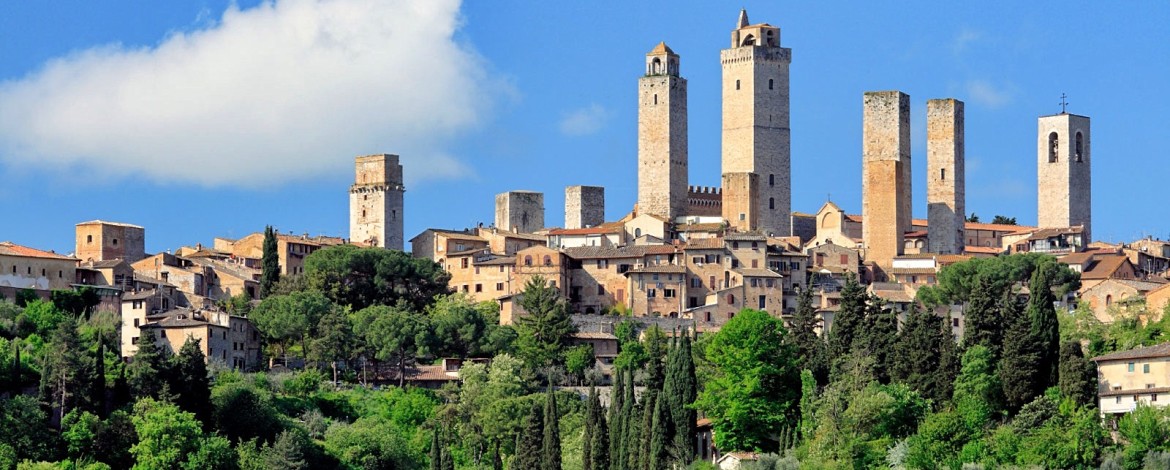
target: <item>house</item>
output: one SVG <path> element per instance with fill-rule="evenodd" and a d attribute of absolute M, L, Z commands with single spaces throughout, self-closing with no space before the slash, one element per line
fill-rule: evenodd
<path fill-rule="evenodd" d="M 1170 402 L 1170 342 L 1156 345 L 1117 352 L 1093 358 L 1097 366 L 1099 381 L 1098 393 L 1100 410 L 1104 418 L 1115 425 L 1120 416 L 1133 410 L 1140 404 L 1164 407 Z"/>
<path fill-rule="evenodd" d="M 734 451 L 725 454 L 718 458 L 715 465 L 721 470 L 734 470 L 742 468 L 745 464 L 757 462 L 760 456 L 754 452 Z"/>
<path fill-rule="evenodd" d="M 76 280 L 77 258 L 15 244 L 11 242 L 0 242 L 0 292 L 9 298 L 13 298 L 17 290 L 30 289 L 41 291 L 48 291 L 62 289 L 69 289 Z"/>
<path fill-rule="evenodd" d="M 1079 294 L 1080 300 L 1088 304 L 1096 318 L 1103 323 L 1112 323 L 1114 320 L 1113 313 L 1127 313 L 1134 309 L 1148 305 L 1146 296 L 1151 292 L 1164 287 L 1168 283 L 1162 283 L 1128 279 L 1118 279 L 1110 278 L 1092 284 L 1087 288 L 1082 287 Z M 1161 313 L 1160 308 L 1148 310 L 1151 314 Z"/>
<path fill-rule="evenodd" d="M 195 339 L 208 362 L 217 361 L 235 369 L 251 371 L 259 369 L 262 364 L 261 344 L 259 332 L 247 318 L 218 311 L 183 308 L 161 311 L 151 309 L 149 300 L 138 295 L 128 295 L 124 302 L 132 304 L 130 308 L 123 308 L 121 335 L 121 357 L 129 360 L 137 351 L 137 343 L 141 335 L 152 334 L 158 346 L 171 354 L 177 354 L 188 339 Z"/>

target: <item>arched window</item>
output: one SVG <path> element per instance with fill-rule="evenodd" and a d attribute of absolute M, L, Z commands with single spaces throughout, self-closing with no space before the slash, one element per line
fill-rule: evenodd
<path fill-rule="evenodd" d="M 1051 132 L 1048 137 L 1048 154 L 1050 163 L 1054 163 L 1058 161 L 1058 154 L 1059 138 L 1057 132 Z"/>
<path fill-rule="evenodd" d="M 735 298 L 733 294 L 729 293 L 726 296 L 726 301 L 728 305 L 733 305 L 735 301 Z"/>
<path fill-rule="evenodd" d="M 639 237 L 641 237 L 642 233 L 642 230 L 639 228 L 635 228 L 635 232 L 634 233 L 636 238 Z"/>
<path fill-rule="evenodd" d="M 552 260 L 550 255 L 545 255 L 543 259 L 544 266 L 552 266 Z"/>
<path fill-rule="evenodd" d="M 1075 135 L 1075 161 L 1079 163 L 1083 161 L 1083 135 L 1079 130 Z"/>
<path fill-rule="evenodd" d="M 769 209 L 775 209 L 775 204 L 774 198 L 769 198 Z"/>
<path fill-rule="evenodd" d="M 662 73 L 661 68 L 662 64 L 660 58 L 655 57 L 651 62 L 651 66 L 648 74 L 655 75 Z"/>
<path fill-rule="evenodd" d="M 532 266 L 532 258 L 530 255 L 526 255 L 524 261 L 525 266 Z"/>
<path fill-rule="evenodd" d="M 774 174 L 769 174 L 769 186 L 774 186 L 775 182 Z"/>
<path fill-rule="evenodd" d="M 736 90 L 740 90 L 740 80 L 736 80 L 736 85 L 735 83 Z"/>
<path fill-rule="evenodd" d="M 115 246 L 119 245 L 118 244 L 118 239 L 114 238 L 112 241 L 112 244 Z"/>
<path fill-rule="evenodd" d="M 1111 305 L 1112 303 L 1112 297 L 1111 295 L 1107 295 L 1105 299 L 1105 302 L 1107 307 Z"/>
<path fill-rule="evenodd" d="M 751 46 L 755 45 L 755 40 L 754 35 L 749 34 L 745 37 L 741 43 L 741 46 Z"/>
<path fill-rule="evenodd" d="M 768 82 L 768 89 L 771 90 L 773 89 L 774 80 L 773 79 L 769 79 Z"/>

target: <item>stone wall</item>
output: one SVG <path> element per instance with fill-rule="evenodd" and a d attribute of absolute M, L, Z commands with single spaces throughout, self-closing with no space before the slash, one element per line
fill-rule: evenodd
<path fill-rule="evenodd" d="M 725 172 L 722 177 L 722 186 L 724 190 L 722 203 L 723 217 L 731 227 L 735 227 L 738 231 L 754 231 L 759 229 L 758 199 L 755 195 L 759 186 L 759 175 L 752 172 L 743 172 L 729 173 Z"/>
<path fill-rule="evenodd" d="M 927 102 L 927 191 L 930 252 L 942 254 L 962 254 L 965 243 L 965 181 L 964 102 L 953 99 L 934 99 Z"/>
<path fill-rule="evenodd" d="M 355 161 L 355 182 L 350 189 L 350 240 L 359 243 L 369 243 L 375 246 L 399 250 L 404 250 L 404 199 L 403 170 L 397 155 L 382 154 L 357 157 Z"/>
<path fill-rule="evenodd" d="M 543 193 L 530 191 L 511 191 L 496 195 L 495 226 L 501 230 L 525 233 L 531 233 L 544 228 L 544 216 Z"/>
<path fill-rule="evenodd" d="M 864 224 L 862 229 L 867 261 L 873 261 L 883 268 L 889 268 L 893 258 L 903 253 L 903 235 L 911 228 L 910 205 L 910 151 L 909 96 L 898 91 L 866 92 L 863 99 L 863 155 L 862 208 Z"/>
<path fill-rule="evenodd" d="M 94 261 L 122 259 L 132 263 L 145 258 L 145 231 L 143 227 L 128 224 L 99 221 L 92 221 L 76 225 L 75 256 L 82 261 Z"/>
<path fill-rule="evenodd" d="M 1069 114 L 1050 115 L 1038 118 L 1038 228 L 1051 228 L 1084 225 L 1084 243 L 1091 243 L 1091 154 L 1090 121 L 1088 117 Z M 1078 134 L 1080 138 L 1079 146 L 1077 140 Z"/>
<path fill-rule="evenodd" d="M 638 209 L 640 213 L 658 215 L 671 219 L 683 215 L 687 208 L 688 155 L 687 126 L 687 81 L 679 76 L 676 67 L 672 73 L 647 75 L 639 79 L 638 145 Z M 668 63 L 677 63 L 677 55 L 663 51 L 660 55 L 653 52 L 647 59 L 659 58 Z"/>
<path fill-rule="evenodd" d="M 567 186 L 565 194 L 565 229 L 574 229 L 599 226 L 605 222 L 605 208 L 604 187 L 594 186 Z"/>

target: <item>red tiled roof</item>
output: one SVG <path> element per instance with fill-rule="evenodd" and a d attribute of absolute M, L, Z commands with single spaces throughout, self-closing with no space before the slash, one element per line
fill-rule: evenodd
<path fill-rule="evenodd" d="M 76 261 L 76 258 L 71 257 L 19 245 L 7 241 L 5 242 L 0 242 L 0 255 L 17 256 L 22 257 L 67 260 L 72 260 Z"/>
<path fill-rule="evenodd" d="M 1091 360 L 1096 362 L 1122 360 L 1170 357 L 1170 343 L 1163 343 L 1157 345 L 1116 352 L 1096 357 Z"/>
<path fill-rule="evenodd" d="M 550 235 L 583 235 L 619 233 L 621 230 L 621 226 L 597 226 L 599 227 L 594 227 L 571 229 L 552 229 L 547 233 Z"/>

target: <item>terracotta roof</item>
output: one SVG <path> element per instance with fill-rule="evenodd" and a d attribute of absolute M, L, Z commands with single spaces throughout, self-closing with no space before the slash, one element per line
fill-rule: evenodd
<path fill-rule="evenodd" d="M 95 261 L 91 263 L 86 263 L 86 266 L 95 269 L 104 269 L 113 268 L 126 262 L 121 259 L 115 259 L 113 260 L 107 260 Z"/>
<path fill-rule="evenodd" d="M 951 264 L 970 260 L 973 256 L 954 254 L 945 254 L 936 256 L 936 261 L 941 264 Z"/>
<path fill-rule="evenodd" d="M 616 340 L 617 338 L 614 334 L 601 332 L 576 332 L 571 335 L 572 338 L 584 339 L 605 340 Z"/>
<path fill-rule="evenodd" d="M 963 251 L 969 253 L 988 254 L 992 254 L 996 255 L 1002 253 L 1003 249 L 1000 247 L 989 247 L 969 246 L 965 246 Z"/>
<path fill-rule="evenodd" d="M 510 265 L 515 264 L 515 259 L 514 255 L 509 257 L 497 257 L 489 259 L 475 261 L 474 264 L 479 266 L 500 265 Z"/>
<path fill-rule="evenodd" d="M 156 296 L 157 292 L 154 290 L 147 290 L 143 291 L 127 293 L 122 296 L 122 301 L 135 300 L 142 300 L 150 298 Z"/>
<path fill-rule="evenodd" d="M 935 274 L 939 271 L 934 268 L 915 268 L 897 267 L 893 267 L 889 270 L 895 274 Z"/>
<path fill-rule="evenodd" d="M 1109 255 L 1094 257 L 1095 262 L 1085 271 L 1081 275 L 1082 280 L 1107 279 L 1112 277 L 1120 268 L 1124 264 L 1129 262 L 1127 257 L 1123 255 Z"/>
<path fill-rule="evenodd" d="M 686 273 L 686 268 L 682 266 L 672 265 L 650 265 L 638 269 L 634 269 L 626 272 L 626 274 L 645 273 L 666 273 L 670 274 L 681 273 Z"/>
<path fill-rule="evenodd" d="M 467 256 L 482 253 L 486 250 L 486 246 L 485 248 L 478 248 L 459 251 L 453 251 L 447 253 L 447 257 L 452 257 Z"/>
<path fill-rule="evenodd" d="M 684 250 L 693 249 L 724 249 L 724 243 L 722 239 L 718 238 L 706 238 L 704 239 L 698 239 L 688 240 L 684 246 L 683 245 Z"/>
<path fill-rule="evenodd" d="M 909 238 L 922 238 L 927 236 L 928 232 L 924 230 L 920 230 L 918 231 L 913 231 L 904 233 L 904 237 Z"/>
<path fill-rule="evenodd" d="M 680 251 L 680 248 L 672 245 L 649 245 L 645 247 L 645 255 L 666 254 L 672 254 Z"/>
<path fill-rule="evenodd" d="M 908 303 L 913 301 L 914 297 L 908 293 L 902 290 L 895 291 L 875 290 L 872 294 L 884 300 L 899 303 Z"/>
<path fill-rule="evenodd" d="M 653 48 L 647 55 L 657 55 L 666 54 L 675 55 L 674 51 L 669 48 L 664 42 L 661 42 Z"/>
<path fill-rule="evenodd" d="M 1102 391 L 1098 393 L 1099 396 L 1104 397 L 1114 396 L 1143 395 L 1159 393 L 1165 393 L 1170 392 L 1170 387 L 1155 387 L 1153 388 L 1134 389 L 1114 390 Z"/>
<path fill-rule="evenodd" d="M 442 365 L 426 365 L 422 366 L 418 366 L 406 369 L 405 378 L 407 382 L 438 381 L 453 382 L 459 380 L 457 373 L 449 373 L 445 371 Z M 397 370 L 393 370 L 388 374 L 390 380 L 397 380 Z"/>
<path fill-rule="evenodd" d="M 719 223 L 693 223 L 691 224 L 680 224 L 676 226 L 676 231 L 681 232 L 718 232 L 723 230 L 723 224 Z"/>
<path fill-rule="evenodd" d="M 724 239 L 728 241 L 767 241 L 767 237 L 763 234 L 750 232 L 730 232 L 724 235 Z"/>
<path fill-rule="evenodd" d="M 1136 359 L 1157 358 L 1170 357 L 1170 343 L 1163 343 L 1157 345 L 1116 352 L 1096 357 L 1091 360 L 1097 362 Z"/>
<path fill-rule="evenodd" d="M 738 268 L 733 270 L 745 277 L 755 277 L 778 278 L 782 278 L 783 276 L 777 273 L 767 269 L 751 268 Z"/>
<path fill-rule="evenodd" d="M 623 229 L 619 226 L 597 226 L 599 227 L 594 227 L 571 229 L 552 229 L 547 233 L 550 235 L 594 235 L 620 233 Z"/>
<path fill-rule="evenodd" d="M 477 235 L 460 232 L 448 231 L 436 231 L 436 235 L 449 239 L 460 240 L 477 241 L 486 243 L 488 241 L 478 236 Z"/>
<path fill-rule="evenodd" d="M 83 222 L 76 224 L 76 226 L 91 225 L 101 224 L 102 225 L 116 226 L 132 228 L 143 229 L 143 227 L 136 225 L 124 223 L 113 222 L 98 220 L 93 220 L 91 221 Z"/>
<path fill-rule="evenodd" d="M 52 252 L 40 250 L 15 244 L 11 242 L 0 242 L 0 255 L 15 256 L 33 258 L 53 259 L 62 260 L 71 260 L 76 261 L 75 257 L 60 255 Z"/>
<path fill-rule="evenodd" d="M 982 223 L 974 222 L 965 222 L 965 230 L 978 230 L 1015 233 L 1019 232 L 1035 230 L 1035 227 L 1015 225 Z M 917 227 L 928 227 L 928 219 L 912 219 L 911 225 Z M 848 214 L 844 216 L 848 220 L 856 222 L 863 222 L 863 215 Z"/>
<path fill-rule="evenodd" d="M 1083 227 L 1078 226 L 1074 227 L 1052 228 L 1039 229 L 1032 231 L 1028 241 L 1041 240 L 1045 240 L 1052 237 L 1056 237 L 1062 235 L 1083 233 Z"/>
<path fill-rule="evenodd" d="M 1080 265 L 1092 260 L 1094 256 L 1094 253 L 1086 252 L 1082 252 L 1078 253 L 1072 253 L 1061 257 L 1057 259 L 1058 262 L 1071 265 L 1074 264 Z"/>

